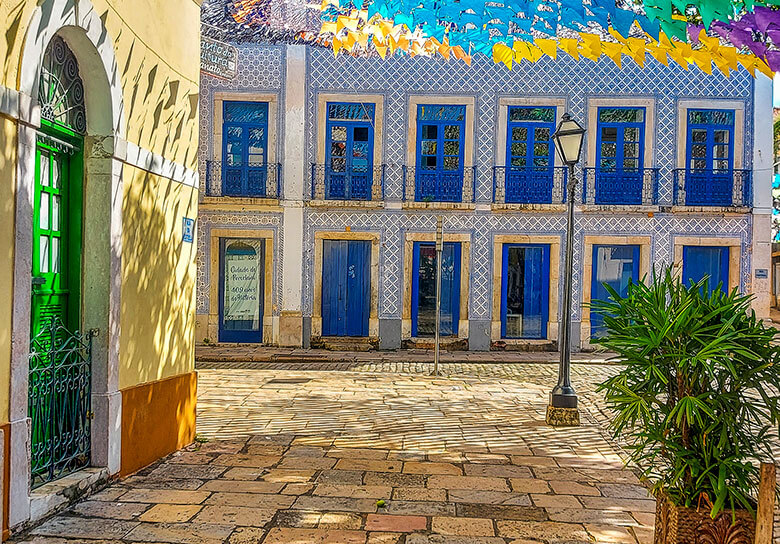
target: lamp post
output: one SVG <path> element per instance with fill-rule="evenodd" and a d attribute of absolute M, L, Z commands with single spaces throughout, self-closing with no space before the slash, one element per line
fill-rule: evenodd
<path fill-rule="evenodd" d="M 566 112 L 552 137 L 561 160 L 568 167 L 567 224 L 564 288 L 563 322 L 560 334 L 560 360 L 558 382 L 551 394 L 546 416 L 547 423 L 554 426 L 579 425 L 578 401 L 575 389 L 571 385 L 570 369 L 571 347 L 571 319 L 573 263 L 574 205 L 577 182 L 574 176 L 574 167 L 580 159 L 585 129 Z"/>
<path fill-rule="evenodd" d="M 441 296 L 441 281 L 442 269 L 443 247 L 443 216 L 437 216 L 436 239 L 436 292 L 435 303 L 436 307 L 435 338 L 434 364 L 433 375 L 439 375 L 440 343 Z"/>

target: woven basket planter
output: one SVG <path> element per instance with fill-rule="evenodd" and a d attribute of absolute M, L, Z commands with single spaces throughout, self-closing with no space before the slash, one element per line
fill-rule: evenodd
<path fill-rule="evenodd" d="M 664 497 L 659 497 L 657 501 L 654 544 L 753 544 L 755 532 L 755 521 L 750 513 L 745 510 L 737 510 L 736 515 L 736 523 L 732 523 L 732 511 L 723 510 L 713 521 L 710 516 L 708 510 L 697 511 L 696 509 L 676 506 Z"/>

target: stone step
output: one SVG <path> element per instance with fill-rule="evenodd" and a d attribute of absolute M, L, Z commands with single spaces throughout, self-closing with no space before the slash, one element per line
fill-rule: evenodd
<path fill-rule="evenodd" d="M 365 352 L 378 349 L 379 342 L 378 338 L 368 337 L 322 337 L 317 339 L 312 339 L 312 347 L 316 347 L 332 351 L 344 351 Z"/>

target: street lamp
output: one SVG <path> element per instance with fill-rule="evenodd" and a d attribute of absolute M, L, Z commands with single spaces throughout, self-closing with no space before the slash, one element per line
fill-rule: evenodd
<path fill-rule="evenodd" d="M 549 426 L 579 425 L 578 401 L 575 389 L 571 386 L 570 369 L 571 345 L 571 322 L 574 224 L 574 205 L 577 182 L 574 176 L 574 166 L 579 162 L 585 133 L 585 129 L 566 112 L 552 137 L 561 160 L 568 168 L 567 225 L 564 290 L 563 321 L 560 336 L 560 359 L 558 383 L 551 392 L 546 419 Z"/>

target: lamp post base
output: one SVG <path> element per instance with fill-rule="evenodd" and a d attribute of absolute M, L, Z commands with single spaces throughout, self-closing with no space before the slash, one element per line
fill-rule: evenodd
<path fill-rule="evenodd" d="M 548 405 L 546 413 L 546 423 L 551 426 L 561 427 L 566 426 L 580 426 L 580 417 L 578 408 L 570 408 Z"/>

